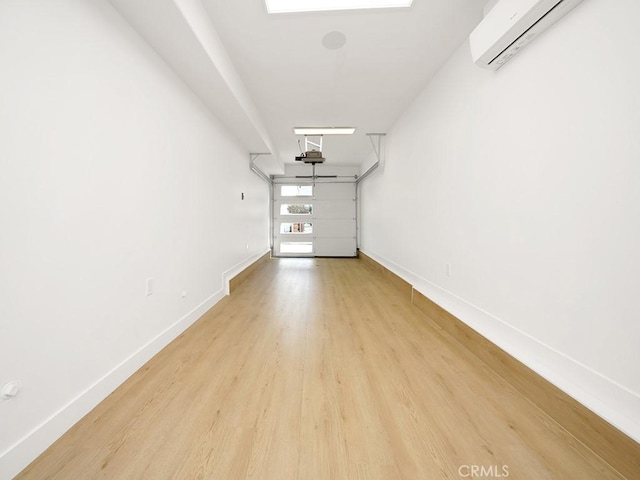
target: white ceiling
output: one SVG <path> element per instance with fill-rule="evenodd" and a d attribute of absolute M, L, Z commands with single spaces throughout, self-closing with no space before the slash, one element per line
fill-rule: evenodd
<path fill-rule="evenodd" d="M 324 137 L 323 153 L 329 165 L 360 165 L 373 151 L 365 133 L 388 131 L 399 115 L 425 86 L 433 75 L 480 21 L 485 0 L 414 0 L 414 5 L 407 9 L 302 13 L 268 15 L 263 0 L 111 0 L 111 2 L 167 62 L 238 137 L 251 152 L 273 152 L 272 170 L 281 162 L 292 163 L 299 152 L 293 126 L 353 126 L 358 129 L 353 137 Z M 336 31 L 344 33 L 346 44 L 340 49 L 326 49 L 322 43 L 324 35 Z"/>

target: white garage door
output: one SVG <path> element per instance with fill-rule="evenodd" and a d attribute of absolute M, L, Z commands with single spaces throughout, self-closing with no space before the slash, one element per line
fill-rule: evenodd
<path fill-rule="evenodd" d="M 309 256 L 352 257 L 356 256 L 356 201 L 355 183 L 321 183 L 302 185 L 274 185 L 274 256 Z"/>

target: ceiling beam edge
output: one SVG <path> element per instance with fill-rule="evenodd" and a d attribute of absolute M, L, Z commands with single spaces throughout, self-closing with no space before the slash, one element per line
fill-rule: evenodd
<path fill-rule="evenodd" d="M 266 129 L 265 124 L 248 91 L 237 71 L 209 17 L 209 14 L 200 0 L 173 0 L 189 27 L 232 94 L 271 153 L 272 160 L 276 159 L 282 163 L 271 139 Z"/>

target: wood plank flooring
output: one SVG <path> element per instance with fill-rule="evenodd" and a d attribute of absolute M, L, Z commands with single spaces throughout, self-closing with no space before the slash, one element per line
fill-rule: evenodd
<path fill-rule="evenodd" d="M 527 479 L 618 479 L 623 478 L 410 304 L 409 297 L 358 259 L 272 259 L 140 370 L 20 474 L 19 479 L 287 479 L 453 479 L 477 477 Z"/>

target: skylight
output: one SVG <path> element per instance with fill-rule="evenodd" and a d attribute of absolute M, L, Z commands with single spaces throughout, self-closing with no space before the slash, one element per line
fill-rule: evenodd
<path fill-rule="evenodd" d="M 304 12 L 339 10 L 369 9 L 410 7 L 414 0 L 265 0 L 268 13 L 281 13 Z"/>

